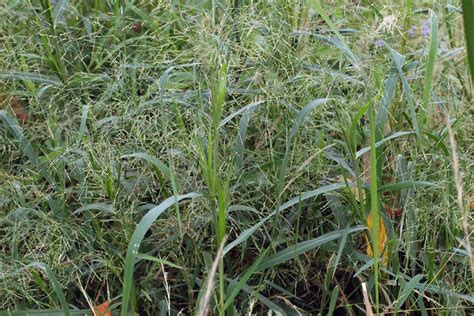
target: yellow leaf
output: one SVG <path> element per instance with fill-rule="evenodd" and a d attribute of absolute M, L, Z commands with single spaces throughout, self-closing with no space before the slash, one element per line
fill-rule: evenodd
<path fill-rule="evenodd" d="M 388 256 L 388 252 L 385 248 L 388 242 L 388 238 L 387 231 L 381 216 L 379 216 L 378 231 L 378 251 L 379 257 L 383 252 L 382 263 L 384 266 L 388 266 L 389 257 Z M 366 237 L 367 245 L 366 251 L 368 256 L 373 257 L 373 253 L 372 244 Z M 373 227 L 372 212 L 371 211 L 367 219 L 367 226 L 371 234 Z"/>

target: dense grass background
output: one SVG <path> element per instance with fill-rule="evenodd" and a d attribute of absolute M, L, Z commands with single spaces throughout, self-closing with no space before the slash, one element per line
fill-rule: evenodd
<path fill-rule="evenodd" d="M 83 313 L 104 302 L 110 302 L 112 310 L 145 314 L 251 314 L 364 315 L 368 309 L 385 314 L 458 315 L 474 313 L 474 274 L 469 256 L 473 221 L 472 210 L 474 141 L 472 86 L 466 57 L 460 1 L 288 1 L 124 1 L 3 1 L 0 6 L 1 65 L 0 154 L 0 311 L 39 310 L 62 313 Z M 364 304 L 363 283 L 369 300 Z"/>

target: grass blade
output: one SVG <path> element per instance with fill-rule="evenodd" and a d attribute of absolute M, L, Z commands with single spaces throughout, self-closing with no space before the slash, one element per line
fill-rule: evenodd
<path fill-rule="evenodd" d="M 77 145 L 78 145 L 82 139 L 87 133 L 87 121 L 89 110 L 89 106 L 88 104 L 84 104 L 82 110 L 81 120 L 80 125 L 79 132 L 77 136 L 76 146 Z"/>
<path fill-rule="evenodd" d="M 189 67 L 193 67 L 199 65 L 199 63 L 189 63 L 185 64 L 172 66 L 165 70 L 161 76 L 159 80 L 159 88 L 161 91 L 165 91 L 167 86 L 168 81 L 171 71 L 182 68 Z"/>
<path fill-rule="evenodd" d="M 245 112 L 250 113 L 259 105 L 265 102 L 264 100 L 261 101 L 253 102 L 234 112 L 226 117 L 221 121 L 219 126 L 222 127 L 224 126 L 235 117 Z"/>
<path fill-rule="evenodd" d="M 423 277 L 424 276 L 419 274 L 415 276 L 409 281 L 410 282 L 405 283 L 397 299 L 394 303 L 394 307 L 395 311 L 399 310 L 404 303 L 408 298 L 409 296 L 413 291 L 419 283 Z"/>
<path fill-rule="evenodd" d="M 37 153 L 28 140 L 23 134 L 22 130 L 15 119 L 7 112 L 3 110 L 0 110 L 0 119 L 4 124 L 10 133 L 18 140 L 20 149 L 28 158 L 30 162 L 34 165 L 41 176 L 50 182 L 51 182 L 51 178 L 48 172 L 42 163 L 41 163 Z"/>
<path fill-rule="evenodd" d="M 356 70 L 362 78 L 370 98 L 372 95 L 372 91 L 368 77 L 358 57 L 354 54 L 346 43 L 343 37 L 339 31 L 336 26 L 325 12 L 321 5 L 320 0 L 311 0 L 310 2 L 315 11 L 319 14 L 328 25 L 337 38 L 337 40 L 318 35 L 315 35 L 315 37 L 326 42 L 327 42 L 341 50 L 352 64 L 353 64 Z"/>
<path fill-rule="evenodd" d="M 385 47 L 390 51 L 394 64 L 397 70 L 402 83 L 402 88 L 408 104 L 408 108 L 411 118 L 414 129 L 418 139 L 420 135 L 416 114 L 414 97 L 407 79 L 403 71 L 403 65 L 405 61 L 405 57 L 400 54 L 386 43 L 384 42 Z"/>
<path fill-rule="evenodd" d="M 372 240 L 372 244 L 374 263 L 373 267 L 374 273 L 375 301 L 376 314 L 378 313 L 379 305 L 379 260 L 378 262 L 379 255 L 378 251 L 379 247 L 378 245 L 379 235 L 379 224 L 378 226 L 380 215 L 378 189 L 377 189 L 379 180 L 377 176 L 377 159 L 376 138 L 375 115 L 375 110 L 372 103 L 372 105 L 369 110 L 370 138 L 370 213 L 375 224 L 370 232 Z"/>
<path fill-rule="evenodd" d="M 279 315 L 287 315 L 287 313 L 279 306 L 263 295 L 244 284 L 242 287 L 242 290 L 247 293 L 256 298 L 264 305 L 274 312 L 276 312 L 278 316 Z M 237 284 L 237 280 L 230 279 L 230 284 L 233 285 Z"/>
<path fill-rule="evenodd" d="M 393 139 L 403 136 L 414 134 L 416 132 L 410 131 L 401 131 L 393 134 L 375 143 L 375 148 L 377 148 L 384 144 L 385 143 Z M 359 150 L 356 154 L 356 158 L 359 158 L 366 153 L 370 151 L 371 148 L 370 145 Z"/>
<path fill-rule="evenodd" d="M 342 230 L 333 231 L 325 234 L 317 238 L 298 243 L 287 248 L 271 256 L 266 260 L 259 266 L 257 271 L 261 271 L 279 264 L 296 257 L 306 252 L 322 245 L 333 240 L 340 238 L 345 234 L 353 233 L 359 231 L 366 229 L 362 226 L 354 227 Z"/>
<path fill-rule="evenodd" d="M 261 262 L 265 257 L 268 251 L 264 251 L 259 257 L 252 265 L 243 275 L 232 289 L 231 293 L 229 294 L 225 303 L 222 309 L 223 312 L 232 304 L 235 298 L 246 283 L 249 279 L 257 270 Z"/>
<path fill-rule="evenodd" d="M 165 164 L 159 159 L 149 154 L 140 152 L 136 152 L 138 153 L 134 153 L 120 156 L 120 159 L 135 158 L 140 158 L 146 161 L 151 164 L 154 169 L 161 172 L 169 177 L 170 171 L 169 167 Z"/>
<path fill-rule="evenodd" d="M 339 293 L 339 289 L 337 285 L 336 285 L 331 294 L 331 298 L 329 308 L 327 315 L 328 316 L 332 316 L 334 311 L 335 306 L 337 302 L 337 298 Z"/>
<path fill-rule="evenodd" d="M 67 6 L 68 6 L 69 0 L 59 0 L 55 3 L 54 7 L 53 18 L 53 27 L 56 28 L 64 13 Z"/>
<path fill-rule="evenodd" d="M 163 174 L 169 179 L 173 178 L 172 172 L 171 172 L 170 168 L 159 159 L 149 154 L 141 152 L 136 152 L 138 153 L 134 153 L 121 156 L 120 159 L 135 158 L 139 158 L 144 160 L 148 162 L 152 166 L 159 181 L 162 189 L 167 196 L 171 196 L 165 184 L 165 179 L 163 178 Z"/>
<path fill-rule="evenodd" d="M 186 199 L 190 199 L 202 196 L 195 192 L 187 194 L 168 198 L 159 205 L 148 211 L 146 215 L 142 218 L 134 232 L 129 243 L 125 261 L 125 268 L 123 280 L 122 303 L 120 316 L 126 316 L 128 313 L 128 308 L 132 288 L 134 267 L 135 267 L 135 260 L 138 254 L 138 250 L 145 235 L 155 220 L 171 206 L 174 205 L 175 201 L 180 201 Z"/>
<path fill-rule="evenodd" d="M 325 104 L 329 99 L 316 99 L 307 104 L 304 108 L 299 111 L 296 117 L 291 130 L 286 144 L 286 148 L 284 156 L 280 166 L 277 185 L 277 190 L 278 194 L 280 194 L 284 184 L 284 180 L 286 173 L 288 162 L 289 155 L 291 150 L 293 139 L 298 131 L 299 128 L 302 124 L 305 119 L 306 119 L 313 109 L 320 105 Z"/>
<path fill-rule="evenodd" d="M 243 164 L 245 145 L 245 140 L 250 119 L 250 116 L 255 108 L 256 107 L 247 108 L 243 114 L 239 124 L 239 128 L 236 141 L 234 148 L 236 157 L 235 158 L 235 164 L 237 171 L 241 168 Z"/>
<path fill-rule="evenodd" d="M 334 262 L 334 266 L 332 276 L 334 278 L 335 273 L 341 257 L 346 244 L 348 233 L 349 235 L 349 227 L 346 227 L 344 234 L 343 233 L 337 254 L 337 255 Z"/>
<path fill-rule="evenodd" d="M 471 77 L 474 81 L 474 18 L 473 20 L 474 14 L 474 0 L 462 0 L 462 11 L 464 23 L 464 30 L 466 42 L 468 63 L 470 67 Z"/>
<path fill-rule="evenodd" d="M 438 41 L 438 19 L 436 14 L 432 10 L 430 21 L 430 39 L 428 55 L 427 57 L 423 91 L 422 98 L 422 106 L 423 110 L 422 117 L 426 115 L 426 120 L 421 120 L 422 124 L 426 121 L 429 127 L 434 112 L 431 106 L 429 108 L 430 100 L 430 94 L 432 89 L 434 68 L 437 55 Z"/>
<path fill-rule="evenodd" d="M 398 191 L 408 189 L 412 189 L 416 187 L 426 187 L 437 186 L 433 183 L 428 181 L 402 181 L 400 182 L 388 184 L 381 186 L 378 190 L 381 192 Z"/>
<path fill-rule="evenodd" d="M 10 114 L 3 110 L 0 110 L 0 118 L 11 134 L 18 140 L 20 144 L 20 148 L 22 151 L 28 158 L 32 164 L 37 168 L 40 164 L 39 158 L 36 152 L 33 148 L 30 143 L 23 134 L 21 128 L 16 121 Z"/>
<path fill-rule="evenodd" d="M 362 265 L 354 274 L 354 278 L 361 274 L 361 273 L 365 271 L 374 265 L 374 261 L 373 258 L 368 260 L 367 261 L 367 262 Z M 370 258 L 369 256 L 368 258 Z"/>
<path fill-rule="evenodd" d="M 311 198 L 315 198 L 321 194 L 347 187 L 346 183 L 336 183 L 323 186 L 315 190 L 306 192 L 302 194 L 297 196 L 283 204 L 264 218 L 260 220 L 257 224 L 242 232 L 235 240 L 228 244 L 224 249 L 224 255 L 236 246 L 240 244 L 245 241 L 271 218 L 276 215 L 285 210 L 299 203 L 304 200 Z M 355 186 L 353 183 L 348 186 Z"/>
<path fill-rule="evenodd" d="M 137 259 L 145 260 L 154 262 L 165 265 L 175 268 L 179 269 L 183 269 L 183 267 L 177 265 L 167 260 L 166 260 L 152 256 L 146 254 L 140 253 L 139 252 L 136 256 Z"/>
<path fill-rule="evenodd" d="M 10 74 L 0 75 L 0 79 L 5 80 L 12 80 L 29 81 L 38 83 L 43 84 L 47 84 L 59 86 L 63 85 L 63 83 L 55 77 L 53 76 L 48 76 L 35 73 L 21 73 L 17 72 L 19 73 L 14 73 Z"/>
<path fill-rule="evenodd" d="M 384 130 L 384 126 L 385 126 L 388 115 L 388 110 L 391 103 L 395 94 L 396 87 L 398 75 L 397 70 L 394 66 L 390 72 L 385 84 L 385 92 L 382 99 L 381 104 L 377 112 L 376 119 L 376 128 L 377 134 L 376 141 L 378 141 L 382 138 Z"/>
<path fill-rule="evenodd" d="M 66 301 L 65 297 L 60 285 L 55 276 L 54 273 L 48 265 L 42 262 L 34 262 L 29 264 L 24 268 L 26 269 L 30 267 L 36 268 L 41 270 L 44 271 L 51 283 L 55 292 L 63 313 L 63 315 L 67 315 L 66 316 L 70 315 L 67 302 Z"/>
<path fill-rule="evenodd" d="M 115 211 L 112 205 L 107 204 L 103 203 L 90 203 L 92 204 L 87 204 L 74 211 L 73 214 L 77 214 L 85 211 L 94 210 L 98 210 L 113 214 L 115 214 Z"/>
<path fill-rule="evenodd" d="M 319 0 L 310 0 L 311 4 L 315 10 L 323 19 L 329 26 L 337 38 L 338 42 L 334 41 L 332 43 L 339 47 L 348 58 L 358 69 L 358 71 L 362 71 L 363 69 L 359 67 L 360 63 L 356 55 L 352 52 L 339 31 L 336 26 L 325 12 L 321 5 Z"/>
<path fill-rule="evenodd" d="M 421 284 L 417 283 L 414 287 L 421 292 L 428 291 L 426 292 L 450 296 L 459 298 L 471 304 L 474 304 L 474 296 L 470 295 L 462 294 L 455 292 L 447 288 L 440 287 L 433 285 L 426 285 L 426 283 Z"/>
<path fill-rule="evenodd" d="M 390 105 L 394 97 L 397 83 L 398 75 L 396 67 L 392 66 L 390 73 L 386 81 L 384 94 L 376 115 L 376 142 L 381 141 L 384 135 L 384 129 L 387 121 L 389 110 Z M 383 159 L 383 155 L 384 146 L 382 146 L 377 148 L 377 175 L 380 179 L 382 175 Z"/>

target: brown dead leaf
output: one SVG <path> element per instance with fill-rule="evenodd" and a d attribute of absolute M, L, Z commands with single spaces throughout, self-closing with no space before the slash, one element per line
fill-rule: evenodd
<path fill-rule="evenodd" d="M 372 306 L 371 305 L 367 289 L 367 284 L 364 282 L 362 285 L 363 300 L 365 307 L 367 316 L 373 316 Z"/>

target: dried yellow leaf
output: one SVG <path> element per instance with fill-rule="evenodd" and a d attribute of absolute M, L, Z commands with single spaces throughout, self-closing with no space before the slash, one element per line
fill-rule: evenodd
<path fill-rule="evenodd" d="M 378 253 L 379 255 L 383 253 L 382 260 L 382 264 L 387 267 L 389 259 L 387 250 L 384 251 L 388 241 L 387 231 L 381 216 L 379 216 L 378 227 Z M 368 256 L 373 257 L 373 253 L 372 244 L 366 237 L 367 245 L 366 251 Z M 371 211 L 367 219 L 367 226 L 371 234 L 373 227 L 372 212 Z"/>

